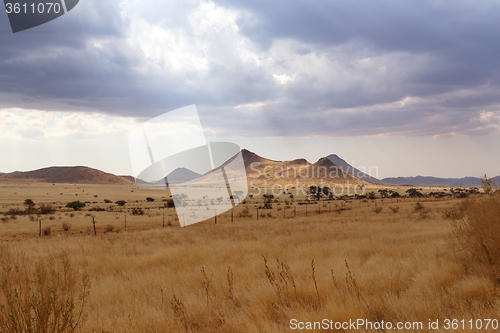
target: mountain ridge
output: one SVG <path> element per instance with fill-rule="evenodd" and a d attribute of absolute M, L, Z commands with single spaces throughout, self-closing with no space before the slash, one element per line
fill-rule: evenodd
<path fill-rule="evenodd" d="M 53 183 L 70 183 L 93 184 L 117 184 L 125 185 L 135 183 L 126 176 L 118 176 L 85 166 L 59 166 L 57 167 L 50 167 L 24 172 L 13 172 L 0 175 L 0 180 L 7 181 L 27 181 Z"/>
<path fill-rule="evenodd" d="M 313 182 L 324 181 L 334 183 L 350 181 L 362 181 L 383 186 L 401 186 L 405 185 L 414 186 L 443 187 L 482 187 L 480 177 L 443 178 L 428 176 L 404 177 L 388 177 L 379 180 L 353 167 L 337 155 L 333 154 L 323 157 L 312 163 L 303 158 L 284 161 L 277 161 L 265 158 L 247 149 L 242 149 L 241 152 L 248 178 L 282 182 L 289 182 L 299 180 Z M 127 185 L 137 183 L 148 183 L 130 176 L 120 176 L 84 166 L 55 166 L 30 171 L 5 173 L 0 173 L 0 181 L 6 182 L 21 181 L 57 183 L 108 184 L 118 184 Z M 164 178 L 170 179 L 169 183 L 182 183 L 201 177 L 201 175 L 186 168 L 178 168 Z M 496 184 L 500 185 L 500 176 L 491 178 Z M 324 175 L 319 177 L 322 170 Z M 296 172 L 303 172 L 301 175 Z M 330 170 L 327 174 L 325 170 Z"/>

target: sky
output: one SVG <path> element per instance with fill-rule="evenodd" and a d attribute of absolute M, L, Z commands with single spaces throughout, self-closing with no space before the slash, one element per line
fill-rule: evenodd
<path fill-rule="evenodd" d="M 24 171 L 59 165 L 83 165 L 118 174 L 132 174 L 127 138 L 133 130 L 151 118 L 190 105 L 196 105 L 207 141 L 231 141 L 273 161 L 305 158 L 312 162 L 330 154 L 337 154 L 355 167 L 376 170 L 375 177 L 413 176 L 462 177 L 500 174 L 500 70 L 499 1 L 386 1 L 299 0 L 288 2 L 222 0 L 218 1 L 122 0 L 80 0 L 78 6 L 58 19 L 25 31 L 12 33 L 6 12 L 0 7 L 0 172 Z"/>

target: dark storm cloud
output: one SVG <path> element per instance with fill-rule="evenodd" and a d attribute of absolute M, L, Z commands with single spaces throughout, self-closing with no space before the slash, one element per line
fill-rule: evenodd
<path fill-rule="evenodd" d="M 472 134 L 483 125 L 478 119 L 481 111 L 498 111 L 500 72 L 499 3 L 482 1 L 294 1 L 286 2 L 219 0 L 215 4 L 239 11 L 237 23 L 240 32 L 254 43 L 254 51 L 261 63 L 241 60 L 237 52 L 238 45 L 223 33 L 207 53 L 207 68 L 203 72 L 191 69 L 177 71 L 160 62 L 153 68 L 142 50 L 127 41 L 132 25 L 131 18 L 123 14 L 120 1 L 84 0 L 67 15 L 37 28 L 11 35 L 5 12 L 0 13 L 0 108 L 16 107 L 49 110 L 95 111 L 137 117 L 149 117 L 190 104 L 197 104 L 205 124 L 212 128 L 236 134 L 256 135 L 376 135 L 380 134 L 407 135 L 430 135 L 454 133 Z M 134 6 L 134 15 L 165 30 L 182 31 L 188 40 L 198 38 L 188 17 L 199 5 L 194 3 L 155 1 L 155 5 Z M 292 41 L 287 54 L 280 54 L 272 48 L 282 41 Z M 287 73 L 291 80 L 281 84 L 272 76 Z M 363 59 L 374 60 L 365 70 L 356 61 Z M 408 97 L 419 99 L 408 104 L 394 105 Z M 305 68 L 316 64 L 320 69 Z M 264 106 L 243 106 L 258 103 Z"/>

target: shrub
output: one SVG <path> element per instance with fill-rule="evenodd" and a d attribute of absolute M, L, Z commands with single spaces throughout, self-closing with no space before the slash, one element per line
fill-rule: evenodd
<path fill-rule="evenodd" d="M 68 223 L 64 223 L 63 222 L 62 227 L 64 231 L 69 231 L 71 227 L 72 226 Z"/>
<path fill-rule="evenodd" d="M 31 260 L 20 254 L 15 255 L 3 250 L 0 253 L 0 305 L 0 332 L 18 332 L 22 333 L 33 332 L 74 332 L 82 327 L 85 320 L 83 313 L 90 289 L 90 280 L 87 274 L 69 261 L 68 256 L 64 254 L 57 257 L 50 257 L 45 260 Z"/>
<path fill-rule="evenodd" d="M 49 227 L 45 227 L 42 231 L 43 235 L 48 236 L 51 234 L 51 228 Z"/>
<path fill-rule="evenodd" d="M 144 215 L 144 210 L 141 208 L 133 208 L 131 212 L 132 215 Z"/>
<path fill-rule="evenodd" d="M 26 213 L 26 211 L 21 210 L 17 208 L 12 208 L 8 210 L 4 215 L 11 215 L 9 216 L 18 215 L 25 215 Z"/>
<path fill-rule="evenodd" d="M 169 208 L 173 208 L 175 207 L 174 202 L 174 200 L 172 199 L 167 199 L 166 202 L 165 207 Z"/>
<path fill-rule="evenodd" d="M 54 214 L 56 210 L 51 204 L 40 204 L 40 206 L 38 209 L 37 213 L 40 214 Z"/>
<path fill-rule="evenodd" d="M 114 230 L 114 226 L 110 224 L 108 224 L 105 229 L 107 233 L 108 232 L 112 232 Z"/>
<path fill-rule="evenodd" d="M 86 204 L 82 202 L 78 201 L 74 201 L 67 204 L 66 207 L 74 209 L 75 211 L 86 206 Z"/>
<path fill-rule="evenodd" d="M 370 191 L 367 195 L 368 199 L 376 199 L 376 193 L 372 191 L 371 193 Z"/>
<path fill-rule="evenodd" d="M 396 206 L 392 206 L 388 208 L 394 213 L 398 213 L 398 212 L 400 208 L 401 207 Z"/>
<path fill-rule="evenodd" d="M 420 211 L 425 209 L 425 207 L 421 202 L 417 202 L 414 206 L 415 211 Z"/>
<path fill-rule="evenodd" d="M 155 199 L 151 197 L 147 197 L 146 200 L 149 202 L 154 202 L 155 200 Z"/>
<path fill-rule="evenodd" d="M 104 203 L 112 203 L 112 201 L 107 199 L 104 199 Z"/>
<path fill-rule="evenodd" d="M 383 209 L 383 207 L 378 207 L 374 209 L 374 212 L 377 214 L 381 213 Z"/>
<path fill-rule="evenodd" d="M 116 201 L 115 203 L 122 207 L 123 206 L 126 204 L 126 201 L 122 200 L 118 200 L 120 201 Z"/>
<path fill-rule="evenodd" d="M 251 217 L 249 210 L 249 209 L 250 208 L 246 207 L 240 212 L 239 212 L 238 216 L 241 218 L 247 218 Z"/>

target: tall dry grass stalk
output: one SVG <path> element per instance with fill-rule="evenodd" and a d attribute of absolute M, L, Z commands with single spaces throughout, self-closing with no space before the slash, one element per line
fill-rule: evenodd
<path fill-rule="evenodd" d="M 21 253 L 14 254 L 1 248 L 0 255 L 0 331 L 22 333 L 73 332 L 82 327 L 85 320 L 84 311 L 91 285 L 89 275 L 83 270 L 76 267 L 65 254 L 56 257 L 52 256 L 45 259 L 31 260 Z"/>
<path fill-rule="evenodd" d="M 493 194 L 479 200 L 475 200 L 471 199 L 464 201 L 455 207 L 448 215 L 454 218 L 453 224 L 454 248 L 457 254 L 457 259 L 464 272 L 471 274 L 477 274 L 485 276 L 494 281 L 497 286 L 500 284 L 500 194 Z"/>

